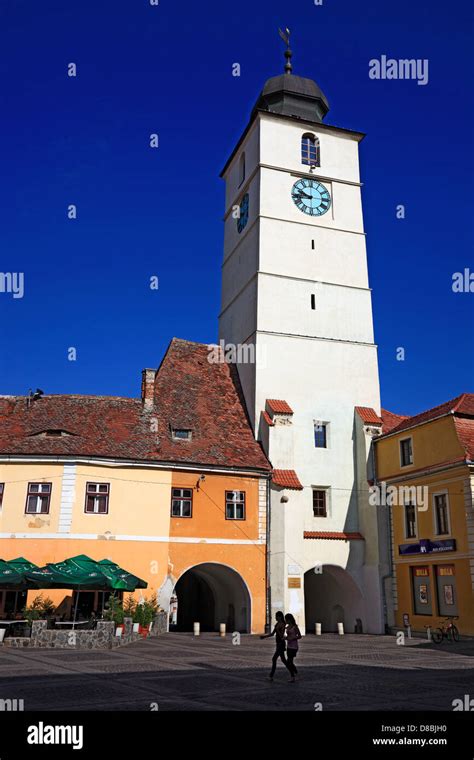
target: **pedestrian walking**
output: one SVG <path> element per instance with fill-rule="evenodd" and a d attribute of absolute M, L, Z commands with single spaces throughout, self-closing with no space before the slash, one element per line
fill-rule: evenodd
<path fill-rule="evenodd" d="M 285 653 L 286 648 L 285 635 L 285 618 L 282 612 L 278 611 L 276 614 L 276 623 L 272 632 L 268 634 L 259 636 L 262 639 L 268 638 L 275 636 L 276 649 L 272 659 L 272 668 L 269 676 L 269 680 L 273 681 L 274 675 L 276 670 L 277 660 L 280 658 L 284 665 L 285 665 L 291 674 L 292 672 L 289 668 Z"/>
<path fill-rule="evenodd" d="M 302 638 L 301 633 L 292 614 L 289 613 L 285 615 L 286 631 L 285 635 L 287 646 L 287 665 L 291 675 L 290 682 L 295 682 L 295 677 L 298 672 L 294 660 L 295 659 L 299 649 L 298 640 Z"/>

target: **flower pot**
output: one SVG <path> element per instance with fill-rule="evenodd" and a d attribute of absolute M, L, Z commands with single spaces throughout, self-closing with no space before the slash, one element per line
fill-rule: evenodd
<path fill-rule="evenodd" d="M 148 636 L 149 631 L 149 627 L 140 625 L 139 628 L 139 632 L 142 637 L 145 638 Z"/>

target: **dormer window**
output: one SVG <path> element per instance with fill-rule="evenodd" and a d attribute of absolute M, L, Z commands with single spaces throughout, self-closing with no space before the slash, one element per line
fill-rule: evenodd
<path fill-rule="evenodd" d="M 172 430 L 172 436 L 173 440 L 183 440 L 188 441 L 192 439 L 192 432 L 190 429 L 178 428 Z"/>
<path fill-rule="evenodd" d="M 70 431 L 62 429 L 46 429 L 44 430 L 39 430 L 34 432 L 30 434 L 31 436 L 52 437 L 64 437 L 73 435 L 77 435 Z"/>
<path fill-rule="evenodd" d="M 301 160 L 302 164 L 320 167 L 320 146 L 319 139 L 313 134 L 307 133 L 302 136 L 301 143 Z"/>

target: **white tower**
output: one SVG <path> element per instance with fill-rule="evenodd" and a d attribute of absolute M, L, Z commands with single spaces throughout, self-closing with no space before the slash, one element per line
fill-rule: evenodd
<path fill-rule="evenodd" d="M 222 173 L 226 183 L 225 237 L 219 338 L 227 344 L 252 346 L 255 350 L 237 352 L 239 373 L 251 422 L 275 469 L 271 500 L 270 569 L 271 607 L 295 614 L 301 626 L 314 631 L 314 622 L 321 622 L 324 630 L 336 630 L 340 621 L 351 631 L 359 618 L 365 631 L 383 631 L 382 575 L 386 575 L 377 513 L 368 504 L 367 468 L 370 464 L 370 437 L 379 427 L 380 405 L 377 354 L 374 339 L 362 209 L 358 149 L 363 133 L 321 123 L 330 107 L 315 81 L 292 75 L 288 50 L 286 73 L 268 80 L 253 110 L 250 120 Z M 372 429 L 355 410 L 356 406 L 375 410 Z"/>

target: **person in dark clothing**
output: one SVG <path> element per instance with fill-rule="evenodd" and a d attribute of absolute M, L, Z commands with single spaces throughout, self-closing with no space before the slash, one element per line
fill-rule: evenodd
<path fill-rule="evenodd" d="M 273 681 L 278 658 L 280 658 L 289 671 L 292 676 L 293 674 L 289 668 L 285 653 L 286 648 L 285 637 L 285 619 L 282 612 L 278 611 L 276 614 L 276 623 L 272 632 L 268 634 L 260 636 L 261 639 L 269 638 L 275 635 L 276 641 L 276 647 L 275 652 L 272 658 L 272 668 L 269 676 L 269 680 Z"/>
<path fill-rule="evenodd" d="M 290 681 L 293 683 L 298 672 L 294 662 L 294 660 L 298 652 L 298 640 L 302 638 L 301 633 L 292 614 L 285 614 L 286 630 L 286 635 L 288 664 L 288 668 L 290 671 L 291 677 Z"/>

